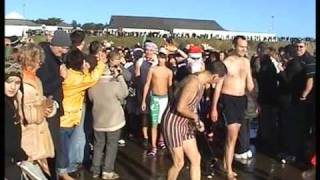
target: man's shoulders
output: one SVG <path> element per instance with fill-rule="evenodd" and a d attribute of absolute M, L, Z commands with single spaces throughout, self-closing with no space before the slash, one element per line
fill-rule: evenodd
<path fill-rule="evenodd" d="M 308 54 L 305 55 L 303 59 L 303 61 L 307 64 L 312 64 L 316 62 L 314 61 L 316 61 L 314 57 L 308 53 Z"/>
<path fill-rule="evenodd" d="M 172 70 L 167 67 L 166 66 L 166 70 L 169 74 L 173 74 Z"/>
<path fill-rule="evenodd" d="M 227 57 L 223 62 L 228 63 L 232 62 L 232 61 L 241 59 L 242 58 L 234 55 L 231 55 Z"/>
<path fill-rule="evenodd" d="M 237 61 L 238 62 L 240 61 L 246 64 L 250 64 L 250 60 L 249 59 L 245 57 L 241 57 L 235 56 L 231 55 L 233 56 L 228 56 L 223 62 L 223 63 L 228 64 L 232 64 Z"/>

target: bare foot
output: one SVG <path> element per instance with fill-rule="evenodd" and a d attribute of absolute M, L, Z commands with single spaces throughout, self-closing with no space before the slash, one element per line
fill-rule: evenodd
<path fill-rule="evenodd" d="M 234 172 L 232 173 L 227 175 L 227 179 L 230 180 L 236 180 L 237 179 L 235 175 L 234 176 Z"/>
<path fill-rule="evenodd" d="M 225 172 L 227 176 L 228 174 L 228 176 L 231 175 L 235 177 L 239 176 L 238 175 L 236 172 L 232 171 L 231 171 L 229 174 L 227 170 L 224 170 L 224 174 Z"/>
<path fill-rule="evenodd" d="M 64 174 L 63 174 L 59 176 L 61 180 L 75 180 L 75 179 L 68 175 L 70 174 L 66 173 Z"/>

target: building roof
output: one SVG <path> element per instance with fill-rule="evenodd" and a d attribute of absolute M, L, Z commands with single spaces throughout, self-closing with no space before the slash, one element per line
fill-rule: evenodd
<path fill-rule="evenodd" d="M 64 22 L 59 23 L 57 26 L 62 27 L 74 27 L 70 24 L 68 24 Z"/>
<path fill-rule="evenodd" d="M 30 26 L 42 26 L 40 25 L 35 23 L 30 20 L 22 19 L 5 19 L 5 25 L 15 25 Z"/>
<path fill-rule="evenodd" d="M 184 29 L 189 29 L 210 30 L 224 30 L 216 21 L 212 20 L 203 20 L 189 19 L 169 18 L 149 17 L 127 16 L 112 16 L 110 20 L 110 22 L 108 28 L 130 28 L 151 29 L 155 29 L 172 31 L 172 30 L 177 28 Z"/>
<path fill-rule="evenodd" d="M 5 25 L 14 25 L 29 26 L 42 26 L 42 24 L 40 24 L 36 23 L 31 20 L 19 19 L 5 19 Z M 72 27 L 72 25 L 70 24 L 64 23 L 66 22 L 62 22 L 58 24 L 55 26 L 62 27 Z"/>

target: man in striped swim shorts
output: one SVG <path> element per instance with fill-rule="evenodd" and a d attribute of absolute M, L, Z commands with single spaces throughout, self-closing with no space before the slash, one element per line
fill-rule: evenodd
<path fill-rule="evenodd" d="M 190 174 L 192 180 L 200 180 L 201 176 L 200 163 L 201 158 L 197 146 L 196 140 L 194 134 L 194 130 L 196 129 L 200 131 L 204 130 L 204 126 L 199 119 L 199 117 L 196 110 L 203 94 L 204 86 L 208 83 L 215 83 L 221 80 L 228 71 L 222 61 L 215 61 L 215 62 L 208 64 L 205 71 L 195 73 L 190 75 L 183 80 L 175 90 L 174 96 L 164 114 L 162 126 L 165 142 L 172 156 L 173 164 L 169 170 L 167 180 L 176 180 L 179 174 L 184 165 L 184 152 L 191 163 Z"/>

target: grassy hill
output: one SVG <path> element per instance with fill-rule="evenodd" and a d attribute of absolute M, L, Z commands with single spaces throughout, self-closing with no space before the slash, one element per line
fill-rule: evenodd
<path fill-rule="evenodd" d="M 94 36 L 89 36 L 91 35 L 87 36 L 85 40 L 88 44 L 93 41 L 96 40 L 102 41 L 104 40 L 111 41 L 113 42 L 115 46 L 132 47 L 138 42 L 142 43 L 143 39 L 143 37 L 126 37 L 104 36 L 100 37 Z M 189 43 L 198 44 L 206 43 L 218 50 L 226 50 L 231 49 L 232 45 L 230 40 L 221 40 L 209 39 L 187 38 L 189 39 L 183 38 L 176 38 L 174 40 L 177 45 L 181 44 L 181 43 L 185 44 Z M 257 45 L 260 42 L 254 41 L 248 41 L 248 49 L 249 57 L 255 52 Z M 288 45 L 290 42 L 282 41 L 278 41 L 280 42 L 267 42 L 269 45 L 278 48 L 282 46 Z M 164 45 L 164 40 L 161 38 L 147 38 L 155 42 L 158 46 Z M 34 36 L 33 40 L 37 43 L 45 40 L 45 36 Z M 312 53 L 314 52 L 315 48 L 315 43 L 310 43 L 308 46 L 308 51 Z"/>

